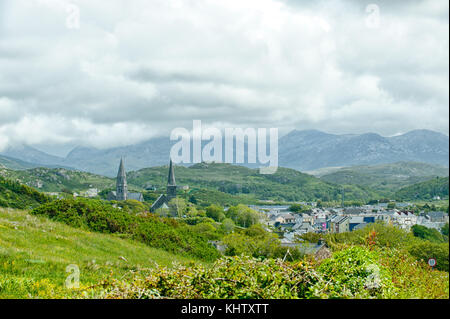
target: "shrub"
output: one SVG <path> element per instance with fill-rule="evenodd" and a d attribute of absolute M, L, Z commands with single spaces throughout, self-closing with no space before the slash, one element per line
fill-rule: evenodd
<path fill-rule="evenodd" d="M 318 274 L 306 263 L 299 263 L 292 265 L 279 260 L 269 259 L 263 261 L 249 257 L 226 257 L 218 260 L 211 268 L 200 265 L 188 267 L 184 266 L 177 266 L 172 269 L 162 268 L 151 270 L 144 274 L 133 275 L 131 279 L 124 282 L 113 281 L 102 283 L 107 286 L 104 294 L 105 298 L 157 298 L 161 297 L 183 299 L 277 299 L 306 298 L 310 294 L 309 287 L 318 281 Z"/>
<path fill-rule="evenodd" d="M 88 230 L 105 233 L 115 233 L 128 234 L 134 239 L 156 248 L 161 248 L 171 252 L 194 257 L 205 260 L 214 260 L 220 256 L 219 252 L 212 246 L 208 243 L 207 238 L 194 232 L 192 226 L 183 223 L 179 223 L 173 219 L 162 218 L 152 215 L 146 216 L 130 214 L 126 211 L 113 207 L 107 202 L 97 200 L 85 199 L 65 199 L 52 202 L 41 206 L 33 210 L 31 214 L 44 215 L 54 220 L 66 223 L 71 226 L 82 228 Z"/>
<path fill-rule="evenodd" d="M 388 270 L 379 264 L 379 255 L 375 252 L 362 247 L 355 246 L 351 248 L 335 253 L 332 258 L 325 260 L 317 269 L 322 276 L 322 280 L 320 281 L 311 288 L 314 295 L 324 298 L 385 298 L 391 296 L 394 292 L 394 286 L 392 282 Z"/>
<path fill-rule="evenodd" d="M 430 258 L 434 258 L 436 261 L 436 269 L 443 270 L 449 272 L 449 243 L 435 243 L 424 241 L 420 241 L 422 242 L 412 243 L 407 249 L 410 254 L 418 260 L 422 260 L 426 263 Z"/>

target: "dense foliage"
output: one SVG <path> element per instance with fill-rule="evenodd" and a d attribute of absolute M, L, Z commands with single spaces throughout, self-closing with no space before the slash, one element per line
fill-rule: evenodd
<path fill-rule="evenodd" d="M 22 209 L 35 207 L 41 204 L 46 203 L 50 201 L 49 197 L 37 191 L 32 188 L 14 181 L 9 180 L 4 178 L 0 176 L 0 207 L 8 207 Z"/>
<path fill-rule="evenodd" d="M 174 253 L 191 256 L 206 260 L 213 260 L 219 256 L 217 250 L 208 243 L 206 238 L 198 234 L 194 233 L 189 225 L 183 223 L 179 223 L 173 219 L 160 218 L 151 214 L 141 215 L 135 215 L 124 209 L 120 209 L 113 207 L 110 203 L 97 200 L 77 199 L 66 199 L 52 202 L 41 206 L 33 210 L 32 214 L 39 215 L 43 215 L 57 221 L 63 222 L 71 226 L 98 232 L 107 233 L 116 233 L 125 234 L 134 239 L 142 242 L 152 247 L 161 248 Z"/>
<path fill-rule="evenodd" d="M 417 237 L 436 243 L 440 243 L 447 242 L 448 240 L 448 234 L 445 236 L 435 229 L 428 228 L 424 226 L 420 225 L 415 225 L 413 226 L 412 226 L 411 230 L 414 236 Z"/>
<path fill-rule="evenodd" d="M 395 198 L 399 200 L 428 200 L 432 199 L 437 196 L 448 199 L 449 193 L 449 177 L 437 177 L 430 180 L 412 185 L 410 186 L 404 187 L 395 193 Z"/>
<path fill-rule="evenodd" d="M 241 256 L 221 258 L 211 266 L 198 265 L 182 266 L 178 265 L 171 269 L 164 267 L 137 272 L 130 272 L 128 277 L 121 280 L 106 279 L 99 284 L 105 289 L 90 294 L 94 297 L 111 298 L 178 298 L 182 299 L 195 298 L 259 299 L 338 298 L 448 298 L 448 273 L 430 270 L 397 250 L 374 250 L 356 246 L 343 249 L 335 253 L 333 257 L 319 264 L 312 261 L 284 262 L 279 259 L 268 259 L 262 260 L 250 257 Z"/>
<path fill-rule="evenodd" d="M 296 248 L 289 248 L 289 255 L 287 248 L 281 246 L 281 243 L 277 236 L 273 233 L 267 232 L 259 223 L 243 230 L 232 233 L 224 237 L 222 241 L 226 246 L 225 255 L 232 256 L 236 256 L 245 255 L 257 258 L 280 258 L 282 259 L 286 257 L 291 261 L 300 259 L 305 256 Z"/>

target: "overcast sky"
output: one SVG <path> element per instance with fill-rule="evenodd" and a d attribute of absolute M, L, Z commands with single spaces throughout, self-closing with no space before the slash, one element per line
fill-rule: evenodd
<path fill-rule="evenodd" d="M 388 136 L 422 128 L 436 130 L 448 135 L 449 73 L 449 9 L 447 0 L 413 1 L 385 1 L 207 0 L 69 0 L 0 0 L 0 148 L 21 143 L 33 145 L 86 145 L 104 148 L 137 143 L 156 135 L 167 134 L 175 127 L 192 128 L 192 120 L 199 119 L 206 125 L 222 127 L 278 127 L 281 135 L 292 129 L 317 129 L 332 133 L 352 133 L 373 132 Z"/>

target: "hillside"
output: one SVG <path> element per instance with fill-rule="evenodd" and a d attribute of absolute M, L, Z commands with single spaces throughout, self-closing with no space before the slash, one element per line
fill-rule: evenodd
<path fill-rule="evenodd" d="M 410 161 L 449 166 L 449 137 L 443 134 L 427 130 L 417 130 L 393 137 L 384 137 L 374 133 L 358 134 L 346 134 L 342 135 L 330 134 L 314 130 L 294 131 L 279 139 L 280 166 L 294 168 L 300 170 L 312 170 L 324 167 L 346 167 L 358 165 L 371 165 L 404 161 Z"/>
<path fill-rule="evenodd" d="M 17 170 L 33 168 L 39 166 L 34 164 L 30 163 L 17 159 L 12 158 L 5 156 L 0 156 L 0 169 L 5 168 Z"/>
<path fill-rule="evenodd" d="M 398 163 L 376 165 L 372 166 L 356 166 L 338 169 L 335 171 L 321 176 L 320 179 L 329 182 L 339 184 L 349 184 L 365 186 L 381 192 L 385 195 L 391 194 L 402 187 L 425 181 L 437 176 L 442 177 L 448 176 L 450 170 L 445 167 L 423 163 L 411 162 L 396 162 Z"/>
<path fill-rule="evenodd" d="M 402 200 L 429 200 L 434 198 L 432 197 L 438 196 L 442 199 L 448 199 L 449 195 L 449 177 L 441 178 L 437 177 L 424 182 L 419 183 L 405 187 L 401 189 L 395 193 L 395 198 Z"/>
<path fill-rule="evenodd" d="M 303 171 L 308 170 L 313 170 L 325 167 L 346 167 L 358 165 L 372 165 L 405 161 L 421 162 L 449 166 L 449 137 L 437 132 L 426 130 L 417 130 L 393 137 L 384 137 L 374 133 L 356 134 L 331 134 L 315 130 L 295 130 L 279 138 L 279 166 L 291 168 Z M 2 155 L 47 167 L 51 165 L 61 167 L 72 168 L 93 173 L 112 177 L 116 174 L 117 166 L 122 156 L 126 156 L 127 170 L 138 170 L 143 168 L 167 164 L 171 147 L 176 141 L 170 141 L 169 137 L 156 137 L 143 142 L 126 146 L 106 149 L 98 149 L 90 147 L 76 147 L 64 158 L 53 156 L 29 146 L 10 147 L 0 153 Z M 243 164 L 244 166 L 255 167 L 255 164 Z M 209 141 L 202 141 L 204 145 Z"/>
<path fill-rule="evenodd" d="M 80 270 L 80 288 L 92 286 L 112 274 L 112 279 L 118 279 L 131 270 L 153 267 L 157 264 L 163 266 L 171 266 L 173 262 L 185 264 L 196 260 L 172 254 L 160 249 L 152 248 L 144 244 L 121 238 L 115 235 L 94 233 L 67 226 L 61 223 L 53 222 L 43 217 L 33 216 L 24 211 L 0 209 L 0 299 L 7 298 L 53 298 L 82 297 L 79 293 L 64 288 L 64 283 L 68 275 L 65 268 L 70 265 L 77 265 Z"/>
<path fill-rule="evenodd" d="M 209 163 L 200 163 L 189 167 L 177 166 L 175 170 L 177 185 L 186 185 L 190 187 L 214 189 L 229 194 L 252 194 L 258 199 L 269 199 L 291 201 L 311 201 L 316 199 L 329 200 L 340 200 L 342 187 L 326 182 L 314 177 L 292 169 L 280 168 L 275 174 L 269 175 L 258 174 L 260 170 L 227 164 Z M 164 187 L 167 182 L 167 166 L 162 166 L 143 169 L 128 173 L 128 181 L 133 184 L 145 188 L 151 186 Z M 376 193 L 367 188 L 351 185 L 345 186 L 347 200 L 360 199 L 364 200 L 377 197 Z"/>
<path fill-rule="evenodd" d="M 89 173 L 61 168 L 31 168 L 33 169 L 21 170 L 16 170 L 0 169 L 0 176 L 17 181 L 21 183 L 37 189 L 44 192 L 60 192 L 64 190 L 77 191 L 84 191 L 90 188 L 106 189 L 115 187 L 115 183 L 114 179 L 109 178 L 102 176 Z"/>
<path fill-rule="evenodd" d="M 14 181 L 8 180 L 0 176 L 0 207 L 8 207 L 22 209 L 29 208 L 33 208 L 38 206 L 49 201 L 48 197 L 32 188 Z"/>

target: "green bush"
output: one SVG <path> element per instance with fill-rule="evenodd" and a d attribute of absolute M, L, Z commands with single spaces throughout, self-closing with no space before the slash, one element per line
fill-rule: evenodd
<path fill-rule="evenodd" d="M 157 298 L 200 299 L 277 299 L 306 298 L 310 295 L 309 287 L 319 280 L 315 271 L 306 264 L 300 263 L 293 265 L 285 263 L 280 260 L 268 259 L 263 261 L 249 257 L 227 257 L 218 260 L 213 267 L 206 267 L 202 265 L 194 265 L 190 267 L 182 266 L 177 266 L 173 269 L 161 268 L 150 270 L 146 273 L 134 274 L 132 279 L 122 282 L 115 281 L 102 283 L 107 287 L 102 296 L 108 298 Z"/>
<path fill-rule="evenodd" d="M 196 233 L 192 227 L 183 223 L 179 223 L 173 219 L 166 219 L 151 215 L 147 216 L 131 214 L 124 210 L 112 207 L 110 203 L 97 200 L 83 199 L 65 199 L 52 202 L 41 206 L 30 212 L 37 215 L 44 215 L 54 220 L 66 223 L 71 226 L 82 228 L 88 230 L 105 233 L 116 233 L 125 234 L 152 247 L 161 248 L 174 253 L 191 256 L 205 260 L 213 260 L 219 257 L 219 252 L 212 246 L 208 242 L 206 237 Z"/>
<path fill-rule="evenodd" d="M 449 272 L 449 243 L 435 243 L 427 241 L 420 241 L 422 242 L 413 243 L 408 246 L 408 252 L 414 257 L 418 260 L 422 260 L 426 263 L 430 258 L 434 258 L 436 261 L 436 269 L 443 270 Z"/>
<path fill-rule="evenodd" d="M 314 295 L 324 298 L 388 298 L 395 293 L 395 289 L 390 277 L 388 270 L 379 264 L 379 255 L 375 252 L 362 247 L 355 246 L 351 248 L 335 253 L 332 258 L 325 260 L 317 269 L 322 276 L 322 280 L 315 284 L 312 288 Z"/>
<path fill-rule="evenodd" d="M 36 207 L 41 204 L 46 203 L 51 201 L 50 197 L 43 194 L 32 188 L 14 181 L 9 180 L 4 178 L 0 176 L 0 207 L 7 207 L 20 209 L 24 209 Z"/>
<path fill-rule="evenodd" d="M 412 226 L 411 230 L 415 237 L 417 237 L 436 243 L 441 243 L 446 241 L 442 234 L 437 230 L 435 229 L 428 228 L 424 226 L 420 225 L 416 225 Z"/>

